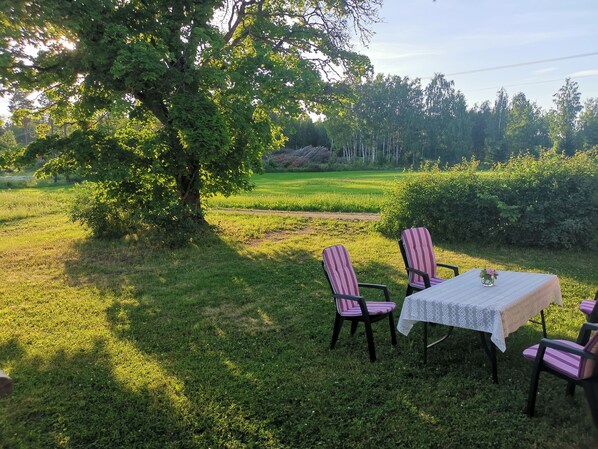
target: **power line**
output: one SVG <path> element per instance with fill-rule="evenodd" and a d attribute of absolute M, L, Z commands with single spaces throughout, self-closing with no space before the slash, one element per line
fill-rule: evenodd
<path fill-rule="evenodd" d="M 526 62 L 491 67 L 476 69 L 465 71 L 445 74 L 446 77 L 453 76 L 475 73 L 498 70 L 504 69 L 538 64 L 572 59 L 585 57 L 594 56 L 598 55 L 598 52 L 590 52 L 592 53 L 579 54 L 541 60 L 530 61 Z"/>
<path fill-rule="evenodd" d="M 561 77 L 562 78 L 555 78 L 547 80 L 537 81 L 524 83 L 520 83 L 500 86 L 503 88 L 523 86 L 541 84 L 550 83 L 560 81 L 561 83 L 565 79 Z M 463 89 L 458 89 L 464 92 L 469 92 L 489 90 L 499 90 L 494 87 L 485 87 L 487 88 Z M 567 78 L 577 79 L 575 78 L 598 77 L 598 74 L 589 74 L 585 75 L 571 75 L 564 78 Z"/>

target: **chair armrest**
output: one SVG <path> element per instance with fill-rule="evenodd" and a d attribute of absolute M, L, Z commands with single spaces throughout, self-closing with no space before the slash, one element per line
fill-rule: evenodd
<path fill-rule="evenodd" d="M 585 345 L 589 340 L 589 336 L 590 338 L 591 331 L 597 331 L 598 329 L 598 323 L 585 322 L 582 326 L 579 333 L 576 343 L 583 345 Z"/>
<path fill-rule="evenodd" d="M 455 276 L 459 276 L 459 272 L 458 267 L 450 264 L 441 263 L 437 262 L 436 265 L 442 267 L 448 268 L 453 270 Z"/>
<path fill-rule="evenodd" d="M 550 348 L 555 349 L 577 355 L 585 359 L 598 360 L 598 354 L 594 354 L 580 349 L 574 348 L 564 344 L 557 341 L 552 340 L 543 338 L 540 342 L 539 350 L 538 351 L 538 355 L 542 354 L 542 358 L 543 356 L 544 350 L 540 350 L 543 348 Z"/>
<path fill-rule="evenodd" d="M 345 294 L 334 294 L 332 295 L 334 299 L 346 299 L 356 301 L 364 301 L 364 298 L 361 296 L 357 296 Z"/>
<path fill-rule="evenodd" d="M 370 317 L 365 299 L 361 296 L 356 296 L 344 294 L 334 294 L 332 295 L 335 300 L 340 299 L 347 299 L 352 300 L 358 302 L 363 318 L 367 322 L 369 323 Z"/>
<path fill-rule="evenodd" d="M 358 287 L 371 288 L 381 290 L 383 291 L 385 298 L 386 301 L 390 301 L 390 297 L 389 292 L 387 286 L 382 284 L 362 283 L 358 283 Z"/>
<path fill-rule="evenodd" d="M 423 277 L 425 286 L 426 288 L 430 288 L 431 286 L 430 279 L 428 273 L 422 271 L 414 268 L 410 268 L 408 267 L 407 269 L 408 273 L 412 273 L 412 272 L 419 275 Z"/>

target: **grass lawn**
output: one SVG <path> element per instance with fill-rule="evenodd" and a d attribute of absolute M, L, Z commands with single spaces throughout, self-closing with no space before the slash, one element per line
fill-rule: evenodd
<path fill-rule="evenodd" d="M 249 192 L 229 197 L 219 196 L 210 199 L 209 204 L 214 207 L 270 209 L 291 210 L 364 212 L 379 212 L 382 204 L 384 191 L 388 189 L 396 179 L 406 176 L 406 172 L 394 170 L 392 171 L 361 171 L 306 173 L 269 173 L 252 177 L 256 188 Z"/>
<path fill-rule="evenodd" d="M 507 352 L 498 354 L 499 385 L 492 384 L 489 363 L 474 331 L 456 330 L 448 341 L 430 350 L 428 366 L 421 365 L 421 326 L 416 326 L 408 338 L 400 335 L 398 347 L 392 348 L 386 322 L 374 324 L 378 361 L 370 364 L 362 326 L 352 338 L 346 325 L 335 350 L 328 350 L 335 310 L 320 265 L 321 249 L 338 242 L 347 245 L 361 281 L 386 283 L 401 308 L 406 280 L 397 244 L 375 232 L 369 223 L 261 215 L 253 216 L 210 212 L 208 218 L 214 232 L 205 236 L 201 246 L 175 250 L 158 249 L 139 242 L 104 242 L 87 239 L 87 233 L 63 213 L 68 189 L 47 187 L 0 190 L 0 367 L 16 381 L 14 395 L 0 400 L 0 448 L 455 448 L 591 448 L 596 436 L 582 391 L 566 398 L 564 382 L 549 375 L 541 376 L 536 418 L 523 415 L 532 366 L 521 357 L 522 349 L 541 340 L 541 329 L 530 323 L 507 338 Z M 574 338 L 584 319 L 577 307 L 582 298 L 592 296 L 598 287 L 595 272 L 598 255 L 588 252 L 481 247 L 466 244 L 437 246 L 439 260 L 459 264 L 461 271 L 490 264 L 500 269 L 558 273 L 565 305 L 547 310 L 549 337 Z"/>

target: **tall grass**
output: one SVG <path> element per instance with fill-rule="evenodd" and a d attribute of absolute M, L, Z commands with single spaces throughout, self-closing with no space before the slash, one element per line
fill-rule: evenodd
<path fill-rule="evenodd" d="M 521 358 L 521 350 L 541 339 L 541 329 L 530 323 L 507 338 L 507 352 L 498 354 L 499 385 L 492 384 L 489 363 L 474 332 L 457 329 L 448 341 L 430 351 L 428 365 L 421 365 L 421 326 L 416 326 L 409 337 L 399 336 L 399 346 L 392 348 L 386 323 L 373 325 L 379 362 L 370 364 L 363 327 L 353 337 L 345 326 L 336 349 L 328 350 L 335 310 L 320 265 L 322 247 L 343 242 L 350 251 L 359 280 L 386 283 L 400 308 L 407 283 L 396 243 L 373 231 L 368 223 L 261 215 L 254 216 L 209 212 L 208 219 L 214 228 L 197 247 L 170 250 L 131 240 L 107 242 L 86 239 L 86 232 L 66 217 L 61 209 L 64 198 L 60 189 L 19 190 L 23 210 L 0 224 L 0 367 L 16 381 L 13 396 L 0 399 L 0 448 L 338 448 L 589 448 L 596 435 L 582 391 L 573 398 L 565 396 L 563 381 L 546 375 L 541 378 L 536 418 L 530 419 L 523 413 L 532 365 Z M 462 271 L 490 264 L 500 269 L 558 273 L 565 305 L 547 310 L 548 333 L 554 338 L 574 338 L 584 318 L 576 306 L 598 287 L 594 267 L 598 266 L 598 256 L 590 252 L 525 250 L 469 244 L 437 246 L 440 260 L 458 264 Z"/>

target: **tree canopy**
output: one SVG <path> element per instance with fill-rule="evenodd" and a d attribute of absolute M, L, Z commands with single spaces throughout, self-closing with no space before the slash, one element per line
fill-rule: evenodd
<path fill-rule="evenodd" d="M 123 204 L 144 204 L 149 212 L 148 196 L 157 195 L 167 207 L 158 215 L 202 221 L 203 215 L 202 200 L 218 192 L 229 194 L 248 187 L 251 172 L 260 169 L 261 154 L 281 146 L 281 122 L 337 97 L 346 79 L 358 79 L 369 71 L 369 59 L 352 51 L 351 36 L 355 30 L 364 40 L 368 38 L 368 24 L 375 19 L 380 0 L 298 0 L 182 0 L 13 0 L 0 7 L 0 84 L 4 92 L 19 90 L 43 92 L 48 101 L 40 109 L 57 114 L 68 110 L 79 131 L 65 137 L 49 139 L 47 144 L 56 146 L 58 157 L 52 161 L 53 169 L 79 167 L 83 176 L 101 186 L 102 195 L 121 199 Z M 104 111 L 118 111 L 136 119 L 132 125 L 118 133 L 101 126 Z M 134 221 L 147 221 L 150 215 L 131 217 L 134 211 L 125 210 Z"/>

